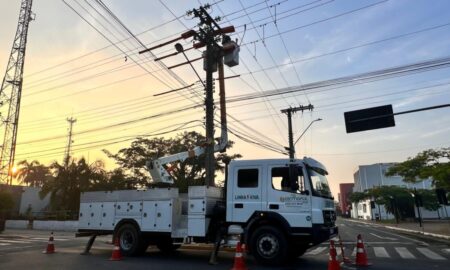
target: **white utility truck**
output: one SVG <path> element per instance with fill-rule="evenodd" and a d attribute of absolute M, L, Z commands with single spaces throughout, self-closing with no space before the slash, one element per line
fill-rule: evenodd
<path fill-rule="evenodd" d="M 213 243 L 232 246 L 232 235 L 241 234 L 241 241 L 246 242 L 249 252 L 261 263 L 276 264 L 301 255 L 309 248 L 322 242 L 337 234 L 336 219 L 333 201 L 326 178 L 327 172 L 324 166 L 310 157 L 291 161 L 287 159 L 252 160 L 231 161 L 228 167 L 225 188 L 202 186 L 190 186 L 187 194 L 179 193 L 177 188 L 152 188 L 145 190 L 126 190 L 107 192 L 87 192 L 82 194 L 79 217 L 79 233 L 87 235 L 94 235 L 111 234 L 119 238 L 121 251 L 126 255 L 136 255 L 145 251 L 149 245 L 156 245 L 161 251 L 171 251 L 183 244 L 192 243 Z M 151 174 L 158 174 L 163 165 L 155 161 L 149 163 Z M 294 185 L 290 185 L 290 167 L 294 166 L 296 177 Z M 163 177 L 169 175 L 165 171 Z"/>
<path fill-rule="evenodd" d="M 337 234 L 335 209 L 326 176 L 326 168 L 320 163 L 310 158 L 295 159 L 239 160 L 230 162 L 226 169 L 224 188 L 203 186 L 190 186 L 187 193 L 179 193 L 178 189 L 170 186 L 163 188 L 149 188 L 145 190 L 124 190 L 108 192 L 83 192 L 80 199 L 79 228 L 79 236 L 92 236 L 84 252 L 88 252 L 97 235 L 112 234 L 119 239 L 121 252 L 126 255 L 136 255 L 145 251 L 149 245 L 156 245 L 161 251 L 171 251 L 183 244 L 196 243 L 215 243 L 212 259 L 221 245 L 236 245 L 236 235 L 240 235 L 248 250 L 259 262 L 270 264 L 283 263 L 286 259 L 300 256 L 309 248 L 325 241 Z M 168 170 L 171 163 L 185 160 L 205 153 L 205 146 L 199 146 L 189 151 L 151 160 L 147 164 L 154 183 L 173 184 L 173 180 Z M 228 142 L 227 134 L 223 64 L 219 62 L 219 72 L 221 123 L 221 137 L 217 144 L 206 142 L 214 146 L 214 152 L 224 151 Z"/>

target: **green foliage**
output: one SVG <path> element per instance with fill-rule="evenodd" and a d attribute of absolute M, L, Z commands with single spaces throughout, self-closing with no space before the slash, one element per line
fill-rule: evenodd
<path fill-rule="evenodd" d="M 376 203 L 379 204 L 384 205 L 387 212 L 394 214 L 397 218 L 401 219 L 407 215 L 413 209 L 414 205 L 414 201 L 410 190 L 406 188 L 397 186 L 382 186 L 373 188 L 369 191 L 369 195 L 374 198 Z"/>
<path fill-rule="evenodd" d="M 20 183 L 25 184 L 29 186 L 36 187 L 42 187 L 44 183 L 52 177 L 50 173 L 50 169 L 47 167 L 39 163 L 38 161 L 34 160 L 31 162 L 26 161 L 28 160 L 23 160 L 18 163 L 17 179 L 18 179 Z"/>
<path fill-rule="evenodd" d="M 386 174 L 387 176 L 398 175 L 402 176 L 406 182 L 415 183 L 427 178 L 432 178 L 435 187 L 450 190 L 450 148 L 442 148 L 438 150 L 431 149 L 418 153 L 414 158 L 409 158 L 403 162 L 395 165 L 388 170 Z"/>
<path fill-rule="evenodd" d="M 147 186 L 151 181 L 150 175 L 145 165 L 148 160 L 157 158 L 186 151 L 200 145 L 204 145 L 206 138 L 195 131 L 178 134 L 175 138 L 163 139 L 165 138 L 155 138 L 151 139 L 143 138 L 138 138 L 132 142 L 130 147 L 119 150 L 116 155 L 104 150 L 108 157 L 113 158 L 123 171 L 125 173 L 129 175 L 133 185 L 137 187 L 142 186 Z M 204 170 L 205 158 L 203 154 L 201 156 L 171 163 L 169 172 L 174 180 L 175 186 L 179 188 L 180 192 L 186 192 L 188 187 L 192 185 L 203 185 L 205 182 L 205 168 Z M 223 153 L 216 155 L 216 169 L 223 172 L 224 166 L 224 161 L 242 157 L 239 154 L 230 156 Z M 229 142 L 227 148 L 231 148 L 234 142 Z"/>
<path fill-rule="evenodd" d="M 417 190 L 417 194 L 418 194 L 421 196 L 424 208 L 431 211 L 437 211 L 440 207 L 435 190 L 426 190 L 420 189 L 422 190 Z"/>
<path fill-rule="evenodd" d="M 0 218 L 1 218 L 3 214 L 9 211 L 13 208 L 14 204 L 14 202 L 13 197 L 11 193 L 4 190 L 0 190 Z"/>
<path fill-rule="evenodd" d="M 89 165 L 83 157 L 79 161 L 72 160 L 66 168 L 55 161 L 50 167 L 54 177 L 51 178 L 45 182 L 40 192 L 41 199 L 50 194 L 50 206 L 51 210 L 56 211 L 61 210 L 78 211 L 80 200 L 80 193 L 85 191 L 106 190 L 112 190 L 122 188 L 124 184 L 118 184 L 117 173 L 116 171 L 111 174 L 115 177 L 109 177 L 108 173 L 104 170 L 104 165 L 101 161 L 97 161 Z"/>
<path fill-rule="evenodd" d="M 357 203 L 361 201 L 365 200 L 369 198 L 367 192 L 354 192 L 349 195 L 349 201 L 353 203 Z"/>

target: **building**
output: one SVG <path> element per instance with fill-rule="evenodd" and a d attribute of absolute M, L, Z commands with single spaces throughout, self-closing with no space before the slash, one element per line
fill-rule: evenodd
<path fill-rule="evenodd" d="M 354 174 L 354 183 L 353 192 L 363 192 L 379 186 L 399 186 L 407 188 L 426 189 L 433 189 L 431 179 L 426 179 L 418 183 L 406 183 L 401 176 L 386 176 L 385 174 L 389 168 L 396 163 L 378 163 L 376 164 L 359 166 L 357 171 Z M 392 219 L 395 217 L 390 213 L 386 212 L 384 205 L 378 205 L 370 200 L 362 201 L 356 204 L 352 204 L 351 218 L 369 219 Z M 414 210 L 412 210 L 412 215 L 414 215 Z M 438 217 L 438 213 L 436 213 L 436 218 Z"/>
<path fill-rule="evenodd" d="M 14 204 L 9 214 L 13 216 L 21 215 L 24 216 L 32 215 L 35 216 L 42 215 L 43 211 L 44 213 L 48 207 L 50 200 L 50 193 L 45 198 L 41 199 L 39 195 L 41 188 L 16 185 L 12 185 L 0 184 L 0 190 L 4 190 L 12 194 Z"/>
<path fill-rule="evenodd" d="M 350 215 L 351 206 L 349 200 L 349 196 L 353 191 L 354 183 L 341 183 L 339 186 L 339 190 L 340 192 L 338 196 L 340 209 L 342 210 L 342 215 L 347 217 L 351 216 Z"/>

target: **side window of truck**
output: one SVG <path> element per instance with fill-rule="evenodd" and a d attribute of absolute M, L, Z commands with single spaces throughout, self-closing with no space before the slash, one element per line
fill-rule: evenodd
<path fill-rule="evenodd" d="M 304 179 L 303 174 L 301 170 L 299 170 L 298 182 L 299 190 L 292 190 L 289 181 L 289 167 L 276 167 L 271 169 L 272 177 L 272 185 L 273 189 L 283 191 L 299 193 L 303 192 L 305 188 L 304 187 Z"/>
<path fill-rule="evenodd" d="M 239 169 L 238 172 L 237 183 L 238 187 L 243 188 L 258 188 L 259 170 L 257 169 Z"/>

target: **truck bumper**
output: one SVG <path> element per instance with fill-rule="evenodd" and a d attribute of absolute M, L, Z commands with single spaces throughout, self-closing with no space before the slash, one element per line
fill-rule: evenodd
<path fill-rule="evenodd" d="M 313 232 L 312 237 L 313 235 L 313 244 L 319 244 L 332 238 L 338 235 L 338 227 L 336 226 L 328 227 L 330 226 L 318 225 L 313 225 L 313 229 L 312 227 Z"/>
<path fill-rule="evenodd" d="M 334 225 L 335 226 L 328 226 L 321 224 L 316 224 L 309 228 L 295 228 L 293 232 L 292 231 L 290 235 L 292 241 L 299 243 L 306 244 L 304 243 L 309 243 L 313 245 L 317 245 L 326 241 L 338 235 L 338 227 Z"/>

